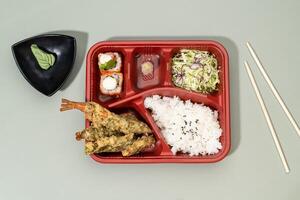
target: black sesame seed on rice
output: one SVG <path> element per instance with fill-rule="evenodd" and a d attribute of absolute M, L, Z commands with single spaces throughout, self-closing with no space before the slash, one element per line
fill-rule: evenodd
<path fill-rule="evenodd" d="M 149 101 L 149 107 L 155 109 L 155 108 L 159 109 L 161 108 L 157 105 L 163 102 L 164 103 L 169 104 L 173 109 L 175 104 L 177 111 L 177 106 L 176 102 L 181 102 L 180 107 L 178 103 L 178 112 L 171 113 L 174 117 L 168 115 L 167 109 L 164 110 L 167 112 L 161 112 L 156 114 L 152 113 L 155 117 L 162 119 L 157 121 L 159 126 L 162 130 L 162 134 L 168 139 L 169 136 L 170 140 L 170 146 L 172 146 L 172 151 L 176 152 L 181 151 L 186 151 L 183 153 L 188 153 L 191 155 L 204 155 L 208 153 L 206 143 L 213 141 L 219 141 L 219 138 L 207 138 L 203 135 L 208 134 L 216 129 L 220 130 L 220 128 L 215 128 L 215 126 L 209 127 L 201 127 L 201 123 L 216 123 L 218 126 L 218 121 L 212 118 L 212 120 L 208 114 L 208 112 L 212 112 L 208 109 L 202 110 L 200 109 L 196 111 L 195 109 L 204 105 L 189 103 L 186 105 L 184 101 L 178 98 L 160 97 L 159 98 L 155 97 L 147 97 Z M 209 116 L 204 122 L 201 116 L 205 116 Z M 189 141 L 183 143 L 186 138 Z M 190 112 L 194 115 L 190 116 Z M 195 114 L 193 112 L 195 110 Z"/>

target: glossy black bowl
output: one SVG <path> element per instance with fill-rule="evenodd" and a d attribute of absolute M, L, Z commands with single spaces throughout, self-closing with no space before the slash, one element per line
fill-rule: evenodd
<path fill-rule="evenodd" d="M 17 43 L 12 46 L 12 50 L 15 60 L 20 71 L 29 83 L 36 89 L 45 95 L 50 96 L 54 94 L 63 84 L 66 79 L 70 73 L 73 67 L 76 55 L 76 42 L 75 38 L 66 35 L 54 34 L 46 34 L 29 38 L 24 40 Z M 44 70 L 39 67 L 38 63 L 33 54 L 30 47 L 32 44 L 36 44 L 42 49 L 55 54 L 56 61 L 55 61 L 54 65 L 47 70 Z"/>

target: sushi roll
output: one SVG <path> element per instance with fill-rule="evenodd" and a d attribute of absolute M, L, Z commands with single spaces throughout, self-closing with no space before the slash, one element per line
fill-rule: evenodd
<path fill-rule="evenodd" d="M 101 75 L 100 84 L 100 90 L 103 94 L 111 96 L 118 96 L 121 92 L 122 91 L 123 75 L 122 73 L 114 72 L 109 72 L 111 73 L 106 73 Z"/>
<path fill-rule="evenodd" d="M 100 70 L 101 73 L 103 74 L 109 72 L 120 72 L 121 70 L 121 65 L 122 63 L 120 54 L 115 52 L 109 52 L 105 53 L 100 53 L 98 56 L 98 63 Z"/>

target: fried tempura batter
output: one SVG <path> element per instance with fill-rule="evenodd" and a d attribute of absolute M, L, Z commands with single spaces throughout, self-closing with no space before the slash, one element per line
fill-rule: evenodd
<path fill-rule="evenodd" d="M 92 126 L 91 126 L 81 131 L 76 133 L 76 139 L 79 140 L 84 139 L 86 141 L 95 141 L 101 138 L 102 137 L 107 136 L 118 135 L 118 132 L 109 131 L 109 130 L 104 127 L 100 127 L 96 128 Z"/>
<path fill-rule="evenodd" d="M 87 142 L 85 148 L 86 155 L 87 154 L 95 153 L 108 152 L 119 152 L 121 151 L 129 145 L 132 144 L 133 140 L 134 134 L 126 134 L 128 135 L 121 136 L 117 136 L 103 137 L 93 142 Z"/>
<path fill-rule="evenodd" d="M 148 147 L 149 147 L 155 143 L 155 140 L 153 136 L 145 136 L 145 135 L 141 137 L 134 141 L 133 142 L 132 144 L 127 146 L 122 152 L 122 155 L 125 156 L 130 156 L 136 154 L 145 149 Z"/>
<path fill-rule="evenodd" d="M 138 133 L 143 134 L 151 133 L 151 129 L 143 122 L 139 121 L 139 120 L 132 116 L 132 114 L 118 115 L 111 112 L 105 108 L 96 103 L 92 102 L 82 103 L 69 101 L 65 99 L 62 99 L 62 106 L 61 111 L 73 109 L 77 109 L 85 113 L 85 118 L 92 122 L 92 127 L 100 127 L 104 126 L 110 131 L 118 131 L 126 134 L 133 133 Z"/>
<path fill-rule="evenodd" d="M 76 139 L 79 140 L 83 139 L 85 142 L 85 150 L 86 154 L 98 153 L 105 152 L 122 152 L 122 156 L 130 156 L 136 154 L 153 145 L 155 142 L 153 135 L 148 135 L 151 133 L 151 129 L 143 122 L 139 121 L 133 113 L 124 113 L 119 115 L 111 112 L 97 103 L 91 102 L 84 103 L 82 102 L 75 102 L 64 99 L 63 98 L 60 111 L 64 111 L 73 109 L 77 109 L 85 113 L 85 118 L 91 121 L 91 126 L 87 128 L 80 132 L 76 132 Z"/>

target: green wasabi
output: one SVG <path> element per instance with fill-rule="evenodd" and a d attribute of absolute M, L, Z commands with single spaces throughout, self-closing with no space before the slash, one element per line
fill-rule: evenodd
<path fill-rule="evenodd" d="M 47 70 L 52 66 L 54 65 L 55 61 L 55 56 L 52 54 L 46 52 L 40 49 L 36 44 L 32 44 L 31 46 L 31 50 L 39 65 L 41 69 Z"/>

